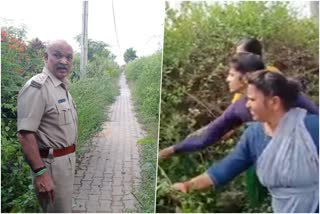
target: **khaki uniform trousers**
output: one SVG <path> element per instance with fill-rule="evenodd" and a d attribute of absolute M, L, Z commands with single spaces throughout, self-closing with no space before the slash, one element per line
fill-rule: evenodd
<path fill-rule="evenodd" d="M 43 210 L 43 212 L 52 213 L 72 213 L 72 197 L 74 180 L 75 168 L 75 151 L 74 153 L 68 154 L 63 156 L 51 158 L 50 157 L 43 159 L 46 166 L 50 175 L 52 176 L 54 184 L 54 190 L 55 196 L 54 201 L 52 204 L 48 201 L 37 197 Z M 33 180 L 34 182 L 34 175 Z"/>

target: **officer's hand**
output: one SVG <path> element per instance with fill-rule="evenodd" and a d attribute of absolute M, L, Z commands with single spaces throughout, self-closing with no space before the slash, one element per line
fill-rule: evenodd
<path fill-rule="evenodd" d="M 38 192 L 40 197 L 44 199 L 49 200 L 49 202 L 53 203 L 54 199 L 54 184 L 52 178 L 47 171 L 45 173 L 39 176 L 35 177 L 35 181 L 36 189 Z"/>
<path fill-rule="evenodd" d="M 186 193 L 188 192 L 188 188 L 186 184 L 182 182 L 180 183 L 175 183 L 170 187 L 173 189 L 181 192 Z"/>
<path fill-rule="evenodd" d="M 170 158 L 174 153 L 174 148 L 175 147 L 172 146 L 168 147 L 164 149 L 163 149 L 160 151 L 158 156 L 159 160 L 162 160 Z"/>

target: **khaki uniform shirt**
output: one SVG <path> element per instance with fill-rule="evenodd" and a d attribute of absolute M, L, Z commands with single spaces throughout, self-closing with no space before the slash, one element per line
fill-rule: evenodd
<path fill-rule="evenodd" d="M 23 130 L 35 132 L 38 142 L 39 149 L 50 148 L 60 148 L 67 147 L 73 144 L 76 144 L 77 138 L 77 113 L 75 104 L 68 90 L 68 80 L 63 82 L 57 78 L 45 67 L 41 73 L 31 78 L 21 90 L 18 97 L 18 105 L 17 109 L 18 115 L 18 121 L 17 126 L 19 131 Z"/>

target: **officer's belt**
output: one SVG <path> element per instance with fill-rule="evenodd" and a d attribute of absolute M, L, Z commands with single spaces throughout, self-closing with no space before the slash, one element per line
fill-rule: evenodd
<path fill-rule="evenodd" d="M 52 153 L 53 155 L 51 156 L 55 157 L 59 157 L 62 156 L 75 152 L 76 148 L 75 144 L 72 145 L 68 147 L 57 149 L 53 149 L 53 153 Z M 43 158 L 48 158 L 50 149 L 42 149 L 38 152 L 40 152 L 40 156 Z"/>

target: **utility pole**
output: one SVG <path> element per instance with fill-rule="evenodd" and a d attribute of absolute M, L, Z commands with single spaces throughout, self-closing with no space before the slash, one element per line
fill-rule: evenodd
<path fill-rule="evenodd" d="M 88 49 L 88 0 L 84 0 L 83 3 L 82 23 L 82 27 L 81 44 L 81 52 L 80 71 L 80 77 L 81 79 L 85 77 L 87 72 L 87 67 Z"/>

